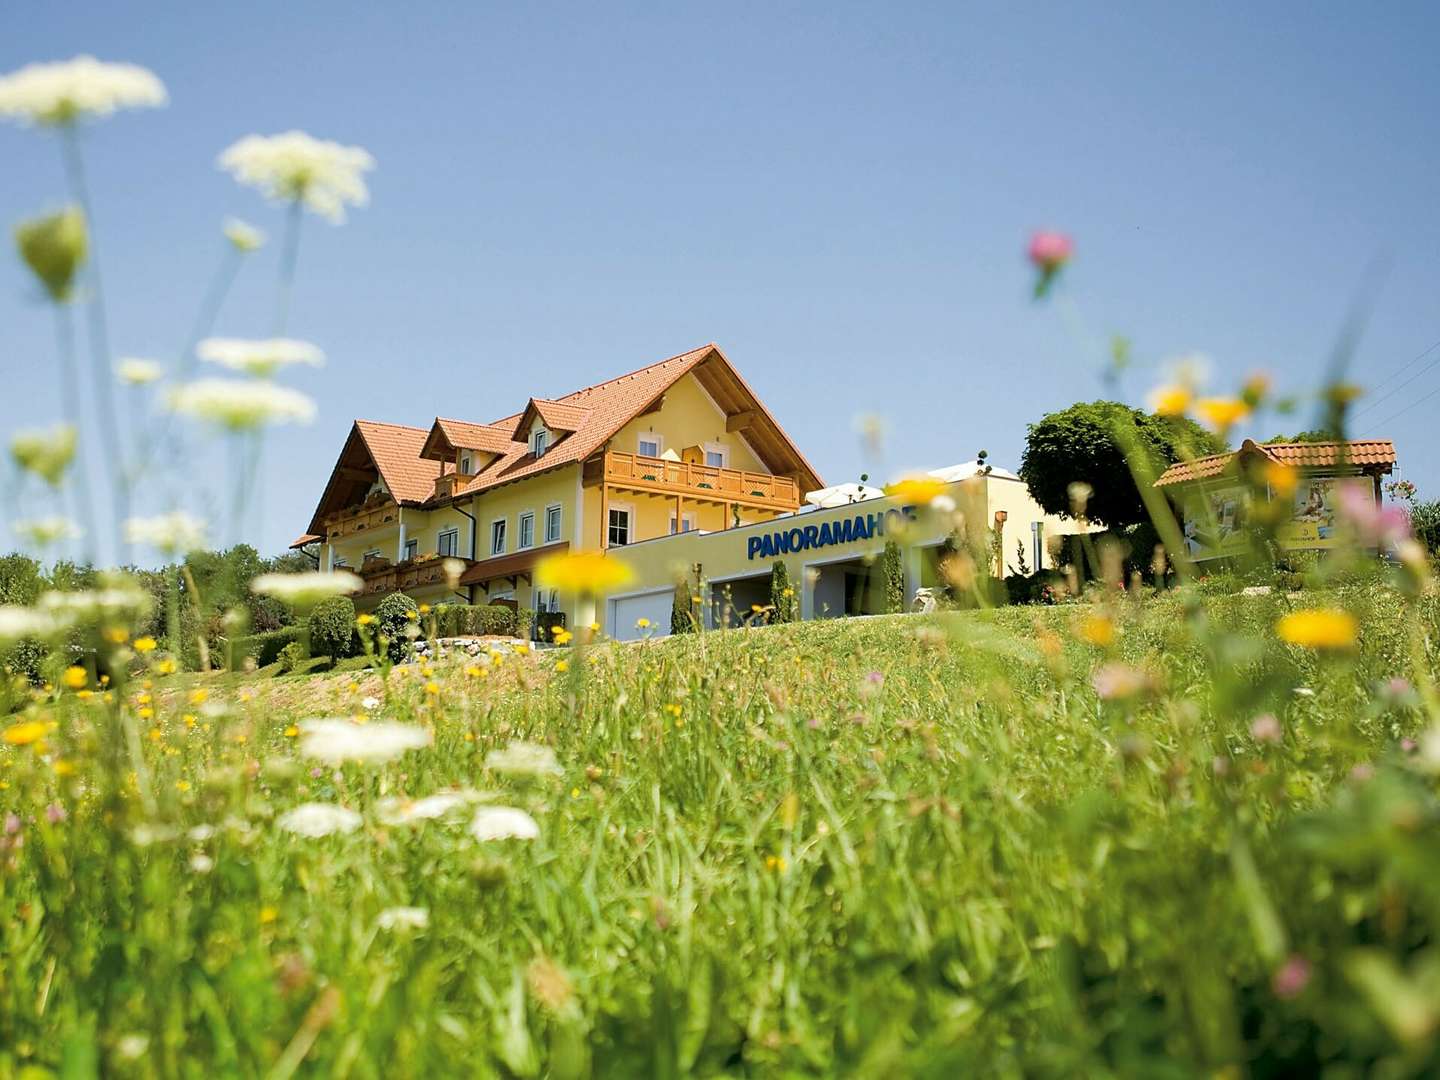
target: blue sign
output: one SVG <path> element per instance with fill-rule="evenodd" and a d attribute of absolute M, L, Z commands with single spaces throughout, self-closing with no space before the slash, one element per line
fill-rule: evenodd
<path fill-rule="evenodd" d="M 892 527 L 901 520 L 912 521 L 917 520 L 917 508 L 912 504 L 898 509 L 892 509 L 879 513 L 862 514 L 832 522 L 827 521 L 818 526 L 811 524 L 749 537 L 747 544 L 747 556 L 750 561 L 757 558 L 770 559 L 782 555 L 883 537 L 888 526 Z"/>

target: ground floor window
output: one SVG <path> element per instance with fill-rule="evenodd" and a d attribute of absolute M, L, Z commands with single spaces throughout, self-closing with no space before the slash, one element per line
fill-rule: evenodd
<path fill-rule="evenodd" d="M 675 514 L 672 510 L 669 517 L 669 530 L 672 535 L 678 532 L 688 532 L 697 530 L 697 519 L 695 513 L 687 512 L 681 516 L 678 528 Z"/>
<path fill-rule="evenodd" d="M 608 542 L 610 546 L 623 546 L 629 544 L 631 537 L 631 511 L 627 508 L 610 507 L 608 511 Z"/>

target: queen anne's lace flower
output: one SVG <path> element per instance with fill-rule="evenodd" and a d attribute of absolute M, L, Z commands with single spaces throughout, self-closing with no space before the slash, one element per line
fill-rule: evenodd
<path fill-rule="evenodd" d="M 413 801 L 392 797 L 381 800 L 376 809 L 378 819 L 385 825 L 406 825 L 449 818 L 485 797 L 478 792 L 465 790 L 436 793 Z"/>
<path fill-rule="evenodd" d="M 77 440 L 76 429 L 70 425 L 58 425 L 47 430 L 34 429 L 18 432 L 12 439 L 10 448 L 13 459 L 22 469 L 35 473 L 52 486 L 58 486 L 75 453 Z"/>
<path fill-rule="evenodd" d="M 0 645 L 6 645 L 27 638 L 46 638 L 56 633 L 61 628 L 50 614 L 32 608 L 16 605 L 0 605 Z"/>
<path fill-rule="evenodd" d="M 30 64 L 0 78 L 0 116 L 31 124 L 64 125 L 86 118 L 107 116 L 122 108 L 155 107 L 166 105 L 168 99 L 163 83 L 148 69 L 134 64 L 101 62 L 90 56 L 80 55 L 71 60 Z"/>
<path fill-rule="evenodd" d="M 169 404 L 174 411 L 208 421 L 235 431 L 251 429 L 267 424 L 294 422 L 309 423 L 317 411 L 312 400 L 295 390 L 259 381 L 211 378 L 198 380 L 176 388 L 170 393 Z"/>
<path fill-rule="evenodd" d="M 384 722 L 358 724 L 344 718 L 304 720 L 299 726 L 301 737 L 299 750 L 302 755 L 336 765 L 346 762 L 379 764 L 398 758 L 408 751 L 428 746 L 431 741 L 430 732 L 416 726 Z"/>
<path fill-rule="evenodd" d="M 164 373 L 164 367 L 157 361 L 145 358 L 127 357 L 120 360 L 116 366 L 116 374 L 121 381 L 133 385 L 146 385 L 160 380 Z"/>
<path fill-rule="evenodd" d="M 362 822 L 361 816 L 356 812 L 334 804 L 316 803 L 306 803 L 289 810 L 276 821 L 281 829 L 304 837 L 318 838 L 337 833 L 349 833 L 359 828 Z"/>
<path fill-rule="evenodd" d="M 40 547 L 45 547 L 65 540 L 78 538 L 82 533 L 74 522 L 62 515 L 14 522 L 13 530 L 17 535 Z"/>
<path fill-rule="evenodd" d="M 239 140 L 221 154 L 218 164 L 243 184 L 257 188 L 273 200 L 297 201 L 336 224 L 345 222 L 345 205 L 365 206 L 369 196 L 362 174 L 376 166 L 373 157 L 364 149 L 316 139 L 300 130 L 271 136 L 250 135 Z"/>
<path fill-rule="evenodd" d="M 227 217 L 222 228 L 223 235 L 238 252 L 246 253 L 258 250 L 265 243 L 265 234 L 260 230 L 239 219 Z"/>
<path fill-rule="evenodd" d="M 488 841 L 511 839 L 529 840 L 538 838 L 540 834 L 539 826 L 531 816 L 521 809 L 503 806 L 487 806 L 478 810 L 470 826 L 470 832 L 477 840 Z"/>
<path fill-rule="evenodd" d="M 258 595 L 268 595 L 298 606 L 307 607 L 333 596 L 354 594 L 362 588 L 363 582 L 359 576 L 345 569 L 331 572 L 315 571 L 289 574 L 285 573 L 268 573 L 259 575 L 251 581 L 251 590 Z"/>
<path fill-rule="evenodd" d="M 269 377 L 282 367 L 297 364 L 320 366 L 324 363 L 324 354 L 319 348 L 308 342 L 289 338 L 257 339 L 206 338 L 197 344 L 196 351 L 200 359 L 257 377 Z"/>
<path fill-rule="evenodd" d="M 149 518 L 131 518 L 125 522 L 124 530 L 127 543 L 148 545 L 167 555 L 184 554 L 204 548 L 206 541 L 206 522 L 181 510 Z"/>
<path fill-rule="evenodd" d="M 491 751 L 485 758 L 485 767 L 494 772 L 518 777 L 531 778 L 563 775 L 563 770 L 558 763 L 555 753 L 550 747 L 538 744 L 516 741 L 501 749 Z"/>
<path fill-rule="evenodd" d="M 378 928 L 388 931 L 405 930 L 425 930 L 429 924 L 428 909 L 416 907 L 392 907 L 381 912 L 377 918 Z"/>

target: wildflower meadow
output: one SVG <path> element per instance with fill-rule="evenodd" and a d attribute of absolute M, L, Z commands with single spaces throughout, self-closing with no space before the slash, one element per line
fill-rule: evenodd
<path fill-rule="evenodd" d="M 761 609 L 741 626 L 619 644 L 584 626 L 441 656 L 442 614 L 396 597 L 357 617 L 358 577 L 243 546 L 264 489 L 264 431 L 313 418 L 317 404 L 283 381 L 291 368 L 324 364 L 323 346 L 286 336 L 305 228 L 338 226 L 366 206 L 370 153 L 295 131 L 220 143 L 216 165 L 276 207 L 281 254 L 271 322 L 246 339 L 215 337 L 216 313 L 263 231 L 239 220 L 222 225 L 223 254 L 179 358 L 119 357 L 110 349 L 102 275 L 125 257 L 99 242 L 84 135 L 118 111 L 163 107 L 168 90 L 146 69 L 83 57 L 0 75 L 0 116 L 55 144 L 65 204 L 15 225 L 14 242 L 53 321 L 63 415 L 7 435 L 6 519 L 40 557 L 0 564 L 0 1077 L 185 1076 L 515 1077 L 850 1076 L 1433 1076 L 1440 1071 L 1440 700 L 1435 681 L 1439 609 L 1422 516 L 1349 506 L 1341 543 L 1324 561 L 1277 560 L 1271 492 L 1289 496 L 1283 471 L 1256 480 L 1247 545 L 1218 573 L 1194 563 L 1146 448 L 1151 429 L 1107 412 L 1126 498 L 1147 515 L 1144 532 L 1077 534 L 1074 562 L 1030 595 L 1009 597 L 985 555 L 959 551 L 941 611 L 800 623 Z M 1188 460 L 1244 417 L 1312 410 L 1340 435 L 1357 388 L 1336 368 L 1290 394 L 1254 378 L 1227 395 L 1182 364 L 1156 383 L 1148 414 Z M 1074 269 L 1071 238 L 1043 232 L 1028 247 L 1039 319 Z M 579 552 L 543 566 L 546 581 L 601 596 L 625 584 L 615 560 Z M 190 447 L 220 444 L 228 467 L 220 504 L 201 506 L 175 469 Z M 893 489 L 934 514 L 955 514 L 939 483 L 902 477 Z M 1079 522 L 1119 496 L 1055 476 Z M 1100 361 L 1110 379 L 1130 358 L 1119 338 Z"/>

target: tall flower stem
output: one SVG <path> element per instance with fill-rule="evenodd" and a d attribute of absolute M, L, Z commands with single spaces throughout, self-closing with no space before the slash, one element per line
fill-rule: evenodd
<path fill-rule="evenodd" d="M 243 255 L 234 245 L 226 242 L 224 256 L 206 291 L 195 321 L 181 353 L 176 371 L 177 381 L 183 383 L 191 377 L 195 368 L 195 349 L 199 342 L 210 334 L 238 274 Z M 167 443 L 174 421 L 172 412 L 164 412 L 153 435 L 147 437 L 131 475 L 132 484 L 152 465 L 155 453 L 163 447 L 178 453 L 181 448 Z"/>
<path fill-rule="evenodd" d="M 291 201 L 288 209 L 280 264 L 275 317 L 272 329 L 272 336 L 279 337 L 284 335 L 287 329 L 290 305 L 297 265 L 303 210 L 301 202 L 296 199 Z"/>
<path fill-rule="evenodd" d="M 74 428 L 77 440 L 73 470 L 78 514 L 84 534 L 80 547 L 87 562 L 93 558 L 95 538 L 95 509 L 89 486 L 89 471 L 85 453 L 86 442 L 84 436 L 81 402 L 78 395 L 80 384 L 75 349 L 74 327 L 70 307 L 61 301 L 54 304 L 59 380 L 59 393 L 66 422 Z"/>
<path fill-rule="evenodd" d="M 63 149 L 65 166 L 73 197 L 85 215 L 90 253 L 88 272 L 90 292 L 87 308 L 92 361 L 92 377 L 96 390 L 100 427 L 113 488 L 110 502 L 116 542 L 119 546 L 120 562 L 127 561 L 126 545 L 120 524 L 129 514 L 128 478 L 123 463 L 123 446 L 113 390 L 114 374 L 111 369 L 108 325 L 96 235 L 95 217 L 88 190 L 77 128 L 73 123 L 63 128 L 61 144 Z"/>

